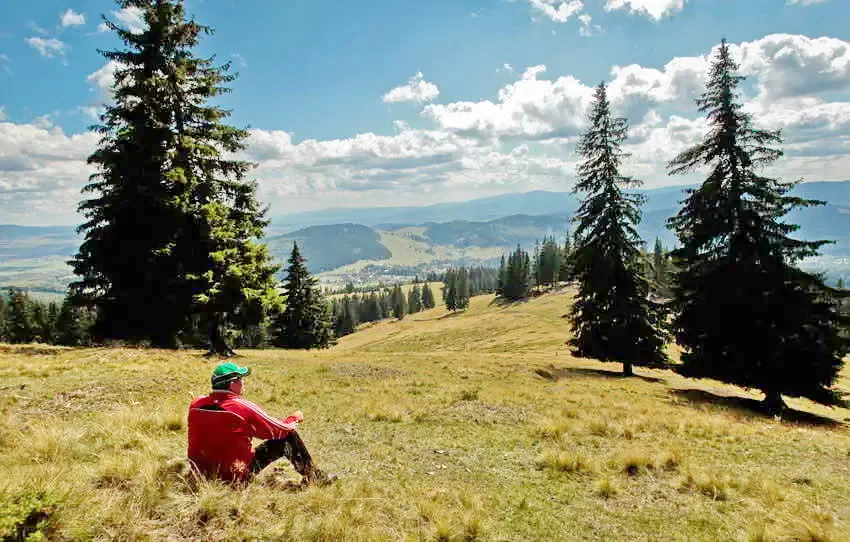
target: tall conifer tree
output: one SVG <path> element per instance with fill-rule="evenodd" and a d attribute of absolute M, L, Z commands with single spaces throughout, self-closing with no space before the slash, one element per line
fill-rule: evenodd
<path fill-rule="evenodd" d="M 256 185 L 242 180 L 252 164 L 223 158 L 223 154 L 241 150 L 248 132 L 222 123 L 230 113 L 207 102 L 224 93 L 235 76 L 227 73 L 230 65 L 215 66 L 212 60 L 193 55 L 201 36 L 213 31 L 185 17 L 181 0 L 119 0 L 119 7 L 138 9 L 146 24 L 141 32 L 126 31 L 107 19 L 106 24 L 125 43 L 126 49 L 101 52 L 108 60 L 116 62 L 114 104 L 107 107 L 96 129 L 101 136 L 100 146 L 88 159 L 98 170 L 83 191 L 93 197 L 80 203 L 86 222 L 79 228 L 86 236 L 72 264 L 79 280 L 72 285 L 75 302 L 97 308 L 96 337 L 135 341 L 148 340 L 156 346 L 178 346 L 181 332 L 189 328 L 190 315 L 199 314 L 209 327 L 213 351 L 230 354 L 225 331 L 231 320 L 241 325 L 262 319 L 266 302 L 274 298 L 274 270 L 264 249 L 255 243 L 266 224 L 255 197 Z"/>
<path fill-rule="evenodd" d="M 285 309 L 279 316 L 277 323 L 278 335 L 275 341 L 275 345 L 291 348 L 307 349 L 316 348 L 328 348 L 331 337 L 330 330 L 331 326 L 330 317 L 327 311 L 327 305 L 320 292 L 315 278 L 310 275 L 306 265 L 306 259 L 301 256 L 297 243 L 294 243 L 290 257 L 284 286 L 286 301 Z"/>
<path fill-rule="evenodd" d="M 579 283 L 579 291 L 570 314 L 574 337 L 570 342 L 578 356 L 595 358 L 610 362 L 622 362 L 624 375 L 632 375 L 632 365 L 657 363 L 667 360 L 663 350 L 664 336 L 657 326 L 658 318 L 647 302 L 648 284 L 643 275 L 640 247 L 642 243 L 634 228 L 640 219 L 641 196 L 624 192 L 628 188 L 639 186 L 641 181 L 620 174 L 619 168 L 626 155 L 620 148 L 627 136 L 627 120 L 613 116 L 604 83 L 599 85 L 589 117 L 590 126 L 581 139 L 578 150 L 581 159 L 575 191 L 584 193 L 585 197 L 576 215 L 575 275 Z"/>
<path fill-rule="evenodd" d="M 784 406 L 782 394 L 805 397 L 828 404 L 838 398 L 831 389 L 848 348 L 841 334 L 835 292 L 825 286 L 820 277 L 800 270 L 795 264 L 803 258 L 814 255 L 826 241 L 806 242 L 789 237 L 798 227 L 781 219 L 794 208 L 824 203 L 786 195 L 795 184 L 763 176 L 758 172 L 781 157 L 779 132 L 754 129 L 751 116 L 743 111 L 738 88 L 743 80 L 724 39 L 713 61 L 706 90 L 697 103 L 701 112 L 707 114 L 710 130 L 703 140 L 674 159 L 669 166 L 672 175 L 707 167 L 710 174 L 698 189 L 691 190 L 679 214 L 669 221 L 683 246 L 672 253 L 677 267 L 674 306 L 676 310 L 674 326 L 679 344 L 684 347 L 682 372 L 688 376 L 708 377 L 764 391 L 766 410 L 777 414 Z"/>
<path fill-rule="evenodd" d="M 428 283 L 427 282 L 423 284 L 422 293 L 422 304 L 424 309 L 431 309 L 435 307 L 436 303 L 433 292 Z"/>

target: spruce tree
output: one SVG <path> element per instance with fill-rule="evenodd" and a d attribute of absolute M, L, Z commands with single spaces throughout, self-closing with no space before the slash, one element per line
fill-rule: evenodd
<path fill-rule="evenodd" d="M 436 303 L 433 292 L 427 282 L 423 284 L 422 293 L 422 304 L 424 309 L 431 309 L 435 307 Z"/>
<path fill-rule="evenodd" d="M 649 268 L 649 273 L 651 277 L 651 289 L 658 295 L 667 298 L 671 297 L 672 293 L 671 284 L 671 273 L 668 253 L 664 248 L 659 238 L 656 238 L 655 244 Z"/>
<path fill-rule="evenodd" d="M 35 328 L 33 320 L 32 308 L 32 304 L 28 295 L 24 290 L 16 288 L 9 288 L 8 293 L 8 306 L 6 315 L 7 337 L 10 343 L 27 343 L 32 342 L 35 338 Z"/>
<path fill-rule="evenodd" d="M 670 174 L 686 173 L 706 166 L 710 173 L 698 189 L 690 190 L 681 211 L 669 221 L 683 246 L 672 253 L 677 267 L 674 297 L 676 339 L 684 347 L 682 373 L 689 376 L 712 378 L 765 392 L 765 410 L 776 414 L 785 407 L 781 395 L 804 396 L 823 403 L 833 403 L 838 397 L 831 389 L 848 348 L 842 334 L 834 291 L 825 286 L 820 277 L 800 270 L 795 264 L 805 257 L 813 256 L 826 241 L 800 241 L 789 236 L 799 228 L 782 219 L 793 208 L 824 204 L 786 195 L 797 184 L 762 176 L 759 171 L 783 156 L 775 146 L 781 143 L 780 132 L 755 129 L 751 116 L 741 108 L 739 87 L 743 80 L 724 40 L 713 60 L 706 90 L 697 102 L 701 112 L 706 113 L 711 130 L 702 141 L 670 162 Z"/>
<path fill-rule="evenodd" d="M 508 275 L 507 274 L 507 268 L 504 255 L 501 256 L 499 269 L 498 276 L 498 280 L 496 292 L 497 296 L 504 296 L 506 288 Z"/>
<path fill-rule="evenodd" d="M 301 256 L 297 243 L 294 243 L 289 260 L 284 288 L 286 303 L 284 311 L 279 315 L 276 326 L 278 333 L 274 343 L 278 346 L 301 349 L 328 348 L 331 336 L 331 326 L 330 317 L 327 312 L 327 305 L 320 292 L 315 278 L 310 275 L 306 265 L 306 259 Z"/>
<path fill-rule="evenodd" d="M 456 306 L 458 310 L 464 310 L 468 308 L 470 300 L 470 283 L 468 270 L 464 267 L 461 267 L 457 275 L 456 300 Z"/>
<path fill-rule="evenodd" d="M 398 284 L 394 286 L 392 297 L 393 313 L 397 319 L 402 320 L 405 316 L 407 312 L 406 302 L 406 298 L 400 285 Z"/>
<path fill-rule="evenodd" d="M 119 7 L 139 9 L 147 27 L 140 33 L 126 31 L 107 19 L 106 24 L 125 43 L 125 49 L 101 52 L 109 60 L 119 62 L 113 103 L 101 117 L 101 125 L 94 127 L 101 136 L 100 146 L 88 159 L 98 170 L 83 191 L 93 196 L 79 204 L 86 221 L 79 229 L 86 237 L 72 263 L 79 280 L 72 285 L 75 302 L 96 308 L 97 320 L 94 332 L 97 337 L 150 342 L 156 346 L 178 346 L 182 332 L 191 329 L 190 318 L 194 314 L 209 326 L 212 350 L 226 354 L 231 352 L 226 340 L 227 325 L 244 326 L 263 319 L 267 301 L 274 299 L 274 270 L 264 249 L 255 243 L 266 224 L 255 198 L 256 185 L 242 181 L 251 164 L 224 158 L 223 154 L 239 152 L 248 133 L 222 123 L 230 112 L 207 102 L 228 91 L 230 65 L 214 66 L 213 59 L 197 58 L 193 53 L 201 34 L 211 34 L 211 29 L 186 18 L 180 0 L 119 0 Z"/>
<path fill-rule="evenodd" d="M 571 281 L 573 278 L 573 257 L 574 255 L 571 240 L 571 235 L 569 231 L 567 231 L 564 245 L 561 253 L 561 257 L 559 273 L 559 281 Z"/>
<path fill-rule="evenodd" d="M 458 308 L 457 273 L 452 268 L 446 271 L 445 282 L 443 289 L 443 297 L 444 303 L 447 309 L 455 312 Z"/>
<path fill-rule="evenodd" d="M 505 284 L 503 298 L 514 301 L 525 300 L 528 296 L 530 283 L 530 275 L 531 273 L 529 256 L 518 244 L 516 249 L 513 253 L 509 255 L 505 270 Z"/>
<path fill-rule="evenodd" d="M 842 276 L 837 279 L 836 286 L 836 288 L 840 290 L 846 289 L 845 288 L 845 282 Z"/>
<path fill-rule="evenodd" d="M 408 300 L 408 310 L 411 314 L 419 312 L 422 310 L 422 294 L 419 283 L 414 283 L 414 284 L 409 293 Z"/>
<path fill-rule="evenodd" d="M 56 322 L 56 343 L 67 346 L 81 346 L 90 344 L 90 331 L 93 324 L 93 319 L 85 308 L 78 307 L 69 294 L 62 303 Z"/>
<path fill-rule="evenodd" d="M 639 186 L 641 181 L 622 175 L 619 170 L 625 156 L 620 147 L 627 137 L 627 120 L 613 116 L 604 83 L 597 88 L 589 117 L 590 126 L 577 146 L 581 161 L 577 171 L 578 181 L 574 191 L 584 193 L 584 198 L 574 220 L 577 224 L 575 236 L 574 272 L 579 284 L 579 291 L 569 315 L 575 337 L 569 341 L 577 356 L 597 358 L 602 361 L 622 363 L 624 375 L 632 375 L 632 365 L 659 363 L 667 360 L 663 350 L 665 339 L 658 327 L 659 319 L 647 302 L 648 284 L 643 274 L 640 248 L 642 243 L 634 228 L 640 219 L 639 207 L 643 200 L 642 196 L 626 193 L 624 189 Z"/>

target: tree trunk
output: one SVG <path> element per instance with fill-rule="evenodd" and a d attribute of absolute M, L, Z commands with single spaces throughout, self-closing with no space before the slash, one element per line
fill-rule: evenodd
<path fill-rule="evenodd" d="M 765 398 L 762 403 L 764 409 L 767 413 L 778 417 L 785 410 L 786 406 L 779 392 L 771 390 L 765 390 Z"/>
<path fill-rule="evenodd" d="M 210 343 L 208 355 L 212 356 L 216 355 L 224 357 L 233 357 L 236 355 L 227 340 L 226 333 L 226 319 L 224 314 L 218 313 L 215 317 L 215 323 L 211 326 L 210 335 Z"/>
<path fill-rule="evenodd" d="M 628 362 L 623 362 L 623 375 L 626 376 L 633 376 L 634 372 L 633 374 L 632 364 Z"/>

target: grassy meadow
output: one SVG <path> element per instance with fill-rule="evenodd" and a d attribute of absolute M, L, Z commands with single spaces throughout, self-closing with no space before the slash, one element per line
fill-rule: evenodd
<path fill-rule="evenodd" d="M 569 291 L 502 307 L 489 296 L 474 298 L 468 312 L 448 315 L 441 307 L 396 321 L 384 321 L 343 339 L 328 351 L 243 350 L 238 362 L 252 367 L 245 395 L 280 417 L 301 408 L 306 418 L 300 431 L 318 465 L 342 476 L 336 485 L 297 492 L 284 489 L 285 481 L 299 479 L 288 465 L 276 465 L 244 489 L 193 479 L 184 470 L 186 408 L 192 396 L 205 393 L 213 363 L 197 351 L 176 352 L 136 349 L 93 349 L 0 345 L 0 537 L 61 540 L 641 540 L 850 541 L 850 411 L 789 399 L 793 411 L 782 421 L 755 413 L 750 407 L 760 394 L 709 381 L 686 380 L 670 372 L 636 368 L 636 378 L 619 378 L 620 366 L 572 358 L 566 347 Z M 850 375 L 845 372 L 839 386 L 850 393 Z"/>

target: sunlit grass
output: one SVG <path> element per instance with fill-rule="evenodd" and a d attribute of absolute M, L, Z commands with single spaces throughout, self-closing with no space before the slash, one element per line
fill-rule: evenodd
<path fill-rule="evenodd" d="M 300 407 L 307 417 L 300 432 L 320 466 L 343 476 L 335 486 L 292 492 L 285 483 L 299 478 L 289 465 L 275 465 L 244 489 L 195 479 L 185 467 L 186 408 L 192 396 L 205 393 L 213 363 L 195 351 L 0 346 L 0 502 L 20 526 L 32 515 L 31 527 L 59 540 L 540 540 L 848 540 L 850 509 L 850 439 L 845 422 L 850 412 L 789 398 L 791 407 L 820 417 L 803 424 L 774 420 L 738 407 L 729 398 L 760 398 L 758 394 L 713 382 L 685 380 L 668 371 L 637 369 L 638 379 L 619 378 L 620 365 L 574 359 L 565 348 L 569 294 L 557 294 L 501 308 L 486 297 L 475 298 L 469 311 L 448 317 L 442 308 L 379 324 L 346 338 L 329 351 L 296 352 L 276 350 L 242 351 L 238 362 L 252 367 L 245 394 L 281 417 Z"/>

